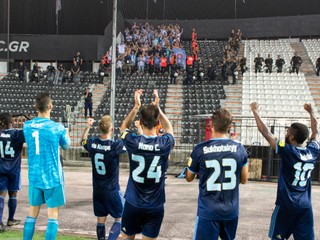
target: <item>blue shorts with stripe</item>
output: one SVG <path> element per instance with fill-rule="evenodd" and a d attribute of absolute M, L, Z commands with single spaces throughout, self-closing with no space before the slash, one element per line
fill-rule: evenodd
<path fill-rule="evenodd" d="M 148 209 L 144 208 L 139 208 L 132 205 L 126 201 L 125 204 L 122 220 L 122 232 L 129 236 L 136 235 L 134 234 L 142 233 L 145 237 L 152 238 L 157 238 L 159 234 L 162 222 L 164 215 L 164 206 L 153 208 Z"/>
<path fill-rule="evenodd" d="M 100 217 L 104 217 L 109 215 L 109 214 L 114 218 L 121 218 L 122 216 L 124 204 L 124 199 L 120 190 L 112 193 L 100 191 L 94 191 L 93 194 L 93 204 L 94 212 L 95 216 Z"/>
<path fill-rule="evenodd" d="M 312 208 L 298 209 L 288 209 L 281 206 L 276 205 L 276 206 L 272 215 L 269 232 L 269 238 L 274 239 L 288 239 L 292 234 L 295 240 L 300 240 L 314 240 L 314 224 Z"/>
<path fill-rule="evenodd" d="M 20 170 L 19 172 L 12 174 L 4 173 L 0 173 L 0 191 L 4 192 L 9 191 L 17 191 L 21 189 L 21 181 Z"/>
<path fill-rule="evenodd" d="M 33 206 L 40 206 L 45 203 L 47 204 L 48 208 L 54 208 L 59 207 L 65 205 L 64 185 L 59 185 L 58 186 L 53 188 L 47 189 L 42 189 L 29 186 L 29 195 L 30 205 Z"/>
<path fill-rule="evenodd" d="M 238 218 L 231 220 L 210 220 L 198 217 L 197 217 L 194 231 L 193 240 L 217 240 L 220 238 L 219 237 L 224 240 L 231 240 L 235 239 L 237 228 L 238 222 Z"/>

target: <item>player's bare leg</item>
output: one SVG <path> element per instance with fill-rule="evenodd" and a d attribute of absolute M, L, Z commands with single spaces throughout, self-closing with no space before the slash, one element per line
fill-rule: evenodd
<path fill-rule="evenodd" d="M 29 209 L 29 214 L 27 217 L 24 225 L 23 240 L 32 240 L 35 228 L 36 220 L 38 216 L 41 206 L 30 206 Z"/>
<path fill-rule="evenodd" d="M 123 233 L 122 234 L 122 239 L 125 240 L 134 240 L 135 239 L 135 235 L 133 235 L 129 236 Z"/>
<path fill-rule="evenodd" d="M 143 235 L 142 236 L 142 240 L 157 240 L 157 238 L 150 238 Z"/>

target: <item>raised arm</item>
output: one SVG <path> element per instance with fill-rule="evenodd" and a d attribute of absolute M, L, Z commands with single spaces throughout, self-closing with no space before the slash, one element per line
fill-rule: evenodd
<path fill-rule="evenodd" d="M 155 96 L 154 102 L 151 103 L 157 106 L 158 106 L 160 115 L 159 116 L 160 122 L 161 120 L 162 125 L 166 132 L 172 134 L 173 136 L 173 128 L 169 120 L 162 111 L 159 105 L 159 98 L 158 91 L 156 90 L 154 90 L 154 98 Z"/>
<path fill-rule="evenodd" d="M 88 134 L 90 130 L 91 126 L 92 127 L 94 120 L 93 118 L 88 118 L 87 123 L 87 125 L 83 133 L 81 138 L 80 145 L 82 145 L 83 141 L 87 139 L 88 138 Z"/>
<path fill-rule="evenodd" d="M 122 124 L 120 128 L 120 132 L 122 132 L 127 129 L 129 129 L 133 122 L 135 117 L 138 112 L 140 107 L 141 107 L 141 102 L 140 98 L 142 94 L 142 90 L 140 89 L 136 91 L 134 97 L 135 104 L 133 108 L 129 114 L 127 115 Z"/>
<path fill-rule="evenodd" d="M 316 118 L 315 117 L 312 106 L 311 105 L 306 103 L 305 105 L 304 103 L 304 109 L 310 114 L 311 126 L 311 134 L 310 138 L 311 140 L 313 139 L 318 140 L 318 123 Z"/>
<path fill-rule="evenodd" d="M 253 113 L 258 129 L 263 136 L 268 142 L 275 151 L 276 148 L 276 138 L 269 130 L 265 124 L 262 120 L 258 112 L 258 105 L 256 102 L 252 102 L 250 105 L 252 113 Z"/>

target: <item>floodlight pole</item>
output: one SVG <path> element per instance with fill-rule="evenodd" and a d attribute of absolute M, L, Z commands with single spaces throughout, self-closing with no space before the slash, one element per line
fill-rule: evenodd
<path fill-rule="evenodd" d="M 234 12 L 235 10 L 234 15 L 235 19 L 237 19 L 237 0 L 235 0 L 235 8 Z"/>
<path fill-rule="evenodd" d="M 10 1 L 12 0 L 8 0 L 7 5 L 8 5 L 7 8 L 7 50 L 6 48 L 7 54 L 7 72 L 9 72 L 9 67 L 10 63 L 9 65 L 10 57 L 10 48 L 9 50 L 10 42 Z"/>
<path fill-rule="evenodd" d="M 116 41 L 117 35 L 116 37 L 117 31 L 117 22 L 116 24 L 117 18 L 117 0 L 113 0 L 113 9 L 112 36 L 112 55 L 111 74 L 111 90 L 110 109 L 110 114 L 113 124 L 115 120 L 115 88 L 116 68 Z"/>
<path fill-rule="evenodd" d="M 149 2 L 148 4 L 149 0 L 146 0 L 146 19 L 148 19 L 148 8 Z"/>

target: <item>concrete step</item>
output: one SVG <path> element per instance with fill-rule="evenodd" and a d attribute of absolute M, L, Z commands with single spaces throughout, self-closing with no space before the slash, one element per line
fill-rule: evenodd
<path fill-rule="evenodd" d="M 166 103 L 166 108 L 180 108 L 181 109 L 183 105 L 184 104 L 177 102 L 179 103 Z"/>

